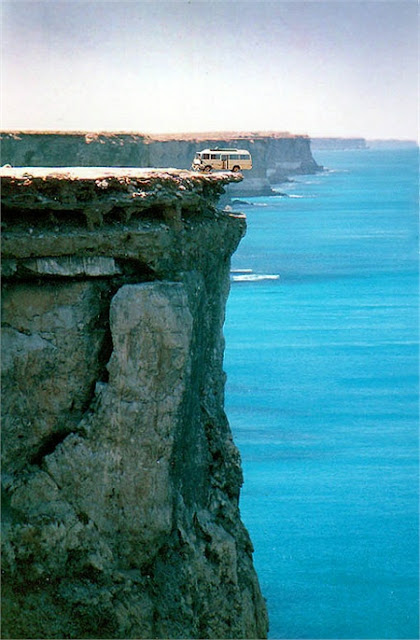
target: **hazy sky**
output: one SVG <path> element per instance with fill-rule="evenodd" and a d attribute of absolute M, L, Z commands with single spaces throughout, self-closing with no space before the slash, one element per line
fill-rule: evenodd
<path fill-rule="evenodd" d="M 166 132 L 232 130 L 276 130 L 320 136 L 345 136 L 417 138 L 418 96 L 418 0 L 338 0 L 326 1 L 159 0 L 103 1 L 89 0 L 2 0 L 2 129 L 99 130 Z"/>

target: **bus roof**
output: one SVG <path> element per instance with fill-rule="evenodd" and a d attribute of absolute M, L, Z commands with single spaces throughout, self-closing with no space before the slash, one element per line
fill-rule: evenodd
<path fill-rule="evenodd" d="M 203 149 L 200 153 L 221 152 L 229 152 L 245 154 L 251 153 L 247 150 L 240 149 L 234 148 L 219 148 L 215 147 L 217 148 L 211 148 Z"/>

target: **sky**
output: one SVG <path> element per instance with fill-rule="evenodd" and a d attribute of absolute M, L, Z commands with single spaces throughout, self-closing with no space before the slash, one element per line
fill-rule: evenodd
<path fill-rule="evenodd" d="M 212 131 L 281 131 L 316 136 L 417 139 L 418 135 L 418 0 L 291 0 L 286 1 L 240 0 L 118 0 L 1 0 L 2 24 L 1 88 L 2 92 L 1 125 L 2 130 L 127 131 L 158 133 Z"/>

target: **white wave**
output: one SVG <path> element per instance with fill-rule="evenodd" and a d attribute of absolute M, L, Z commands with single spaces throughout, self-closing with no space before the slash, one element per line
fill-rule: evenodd
<path fill-rule="evenodd" d="M 232 280 L 239 282 L 253 282 L 267 280 L 277 280 L 281 277 L 277 274 L 257 274 L 251 273 L 253 274 L 232 275 Z"/>
<path fill-rule="evenodd" d="M 302 195 L 300 194 L 292 194 L 287 197 L 294 199 L 306 199 L 317 198 L 318 196 L 311 194 Z"/>

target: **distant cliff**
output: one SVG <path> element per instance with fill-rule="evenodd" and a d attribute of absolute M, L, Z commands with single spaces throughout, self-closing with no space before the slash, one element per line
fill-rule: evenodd
<path fill-rule="evenodd" d="M 230 258 L 245 231 L 245 217 L 218 211 L 216 202 L 225 184 L 242 179 L 234 174 L 203 175 L 178 171 L 114 169 L 34 170 L 2 169 L 3 257 L 2 263 L 3 493 L 2 617 L 4 638 L 265 638 L 267 633 L 267 613 L 252 562 L 252 543 L 240 519 L 238 504 L 242 475 L 240 461 L 224 411 L 223 324 L 229 285 Z M 61 152 L 49 136 L 38 139 L 39 147 L 21 146 L 23 164 L 74 158 L 102 144 L 100 140 L 80 144 L 80 138 L 64 135 Z M 123 148 L 113 139 L 105 141 L 101 163 L 115 147 L 114 162 L 130 148 L 137 159 L 138 145 L 134 140 Z"/>
<path fill-rule="evenodd" d="M 367 147 L 366 140 L 363 138 L 346 138 L 329 137 L 325 138 L 311 138 L 311 147 L 313 151 L 320 150 L 339 150 L 362 149 L 366 149 Z"/>
<path fill-rule="evenodd" d="M 375 149 L 418 149 L 418 144 L 416 140 L 387 139 L 368 139 L 367 142 L 368 148 Z"/>
<path fill-rule="evenodd" d="M 237 147 L 249 150 L 253 158 L 253 170 L 244 172 L 244 180 L 241 184 L 229 186 L 232 195 L 267 194 L 272 192 L 270 184 L 282 182 L 290 175 L 302 173 L 313 173 L 321 169 L 312 157 L 309 137 L 276 132 L 226 132 L 185 134 L 149 135 L 138 133 L 79 133 L 5 132 L 1 134 L 2 154 L 2 163 L 14 166 L 103 166 L 130 167 L 173 167 L 189 170 L 196 151 L 209 147 Z"/>

